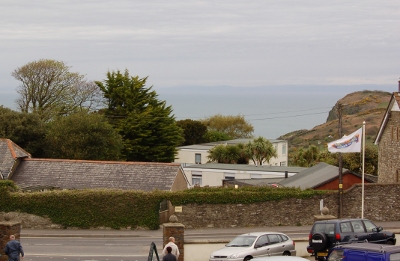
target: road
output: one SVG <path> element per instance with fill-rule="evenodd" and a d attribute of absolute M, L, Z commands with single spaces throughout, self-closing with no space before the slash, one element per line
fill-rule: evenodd
<path fill-rule="evenodd" d="M 162 243 L 162 232 L 148 236 L 132 237 L 125 236 L 123 237 L 86 237 L 82 236 L 76 237 L 72 236 L 64 237 L 41 237 L 28 236 L 20 239 L 26 253 L 25 261 L 119 261 L 147 261 L 151 243 L 154 242 L 156 244 L 158 251 L 161 251 Z M 211 234 L 207 234 L 206 231 L 188 230 L 185 234 L 185 240 L 230 240 L 235 236 L 235 232 L 230 230 L 225 233 Z M 308 228 L 302 230 L 300 227 L 295 230 L 289 230 L 285 231 L 289 236 L 298 238 L 307 236 Z M 190 261 L 187 254 L 186 261 Z M 243 232 L 237 231 L 236 235 Z"/>

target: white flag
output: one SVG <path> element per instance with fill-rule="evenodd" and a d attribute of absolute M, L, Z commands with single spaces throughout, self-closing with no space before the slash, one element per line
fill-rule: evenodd
<path fill-rule="evenodd" d="M 345 153 L 357 152 L 361 152 L 362 136 L 362 128 L 359 129 L 348 136 L 344 136 L 341 139 L 328 143 L 328 151 L 334 153 L 338 152 Z"/>

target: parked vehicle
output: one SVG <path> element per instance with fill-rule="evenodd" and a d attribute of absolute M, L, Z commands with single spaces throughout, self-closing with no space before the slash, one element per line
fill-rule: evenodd
<path fill-rule="evenodd" d="M 355 243 L 353 244 L 349 244 L 336 246 L 330 250 L 327 261 L 363 260 L 374 261 L 396 261 L 400 260 L 400 246 L 384 245 L 375 244 L 371 243 Z"/>
<path fill-rule="evenodd" d="M 213 252 L 210 257 L 209 261 L 247 261 L 252 259 L 255 257 L 264 257 L 280 255 L 287 256 L 296 255 L 295 244 L 293 240 L 292 240 L 285 234 L 277 232 L 256 232 L 252 233 L 244 234 L 238 236 L 231 241 L 223 248 Z"/>
<path fill-rule="evenodd" d="M 268 257 L 260 257 L 252 259 L 251 261 L 309 261 L 308 259 L 300 257 L 294 256 L 272 256 Z"/>
<path fill-rule="evenodd" d="M 394 232 L 383 231 L 382 227 L 376 225 L 368 219 L 334 219 L 332 220 L 316 221 L 311 230 L 309 236 L 309 246 L 307 247 L 307 251 L 315 256 L 315 260 L 325 260 L 328 255 L 329 250 L 333 248 L 335 245 L 359 242 L 368 242 L 378 244 L 383 244 L 396 245 L 396 240 Z"/>

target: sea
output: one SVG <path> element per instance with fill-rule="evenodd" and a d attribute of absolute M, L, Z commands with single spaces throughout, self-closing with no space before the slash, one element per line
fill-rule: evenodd
<path fill-rule="evenodd" d="M 168 105 L 172 106 L 174 114 L 177 120 L 189 119 L 196 120 L 203 119 L 217 114 L 226 115 L 240 115 L 244 117 L 246 121 L 254 127 L 253 137 L 257 137 L 261 136 L 268 139 L 276 139 L 281 136 L 290 132 L 303 129 L 309 130 L 318 125 L 325 123 L 328 117 L 329 111 L 334 107 L 338 100 L 353 92 L 367 90 L 375 91 L 373 90 L 385 91 L 391 93 L 398 91 L 397 83 L 393 85 L 362 85 L 340 86 L 272 86 L 246 87 L 216 86 L 210 87 L 200 86 L 163 88 L 155 89 L 158 94 L 160 99 L 165 100 Z"/>
<path fill-rule="evenodd" d="M 159 100 L 164 100 L 167 106 L 171 106 L 176 120 L 182 120 L 186 119 L 199 120 L 218 114 L 230 116 L 242 115 L 254 128 L 253 137 L 261 136 L 268 139 L 275 139 L 290 132 L 303 129 L 310 129 L 326 122 L 329 112 L 340 99 L 353 92 L 367 90 L 373 90 L 385 91 L 390 93 L 399 91 L 397 82 L 392 85 L 341 85 L 337 86 L 329 85 L 287 85 L 244 87 L 222 86 L 183 86 L 161 87 L 155 86 L 151 88 L 157 92 Z M 17 97 L 17 93 L 0 93 L 0 105 L 16 110 L 15 101 Z"/>

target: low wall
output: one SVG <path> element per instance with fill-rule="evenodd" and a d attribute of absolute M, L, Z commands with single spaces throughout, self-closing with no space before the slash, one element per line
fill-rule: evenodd
<path fill-rule="evenodd" d="M 190 204 L 182 206 L 182 212 L 175 213 L 179 221 L 187 228 L 221 228 L 244 227 L 271 226 L 288 226 L 311 225 L 314 221 L 314 215 L 320 215 L 320 200 L 323 199 L 324 205 L 330 209 L 330 215 L 338 216 L 338 207 L 339 197 L 338 193 L 334 192 L 323 196 L 306 199 L 289 199 L 251 204 Z M 364 217 L 376 221 L 395 221 L 400 220 L 400 203 L 397 199 L 400 195 L 400 184 L 365 184 L 364 189 Z M 362 201 L 361 197 L 362 193 L 362 187 L 360 183 L 343 192 L 343 218 L 350 218 L 361 217 Z"/>

